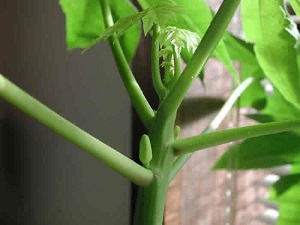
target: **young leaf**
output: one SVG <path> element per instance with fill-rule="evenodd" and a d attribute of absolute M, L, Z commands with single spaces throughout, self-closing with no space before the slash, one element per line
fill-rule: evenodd
<path fill-rule="evenodd" d="M 197 47 L 200 41 L 198 34 L 184 29 L 180 29 L 175 27 L 169 26 L 162 30 L 161 30 L 160 34 L 157 40 L 157 41 L 161 47 L 166 46 L 173 45 L 175 50 L 176 55 L 177 59 L 180 55 L 180 53 L 182 48 L 185 48 L 193 53 Z"/>
<path fill-rule="evenodd" d="M 144 13 L 146 12 L 140 12 L 135 14 L 120 18 L 114 25 L 108 28 L 99 36 L 97 41 L 105 41 L 113 35 L 116 35 L 116 38 L 120 38 L 121 36 L 125 34 L 125 32 L 134 25 L 138 24 L 139 22 L 142 18 Z"/>
<path fill-rule="evenodd" d="M 154 24 L 158 25 L 162 28 L 166 26 L 167 21 L 171 19 L 176 19 L 177 15 L 181 13 L 182 13 L 181 8 L 169 0 L 163 0 L 165 1 L 160 1 L 156 6 L 150 7 L 144 10 L 147 12 L 143 17 L 142 20 L 143 20 L 144 32 L 145 36 L 147 34 Z"/>
<path fill-rule="evenodd" d="M 132 15 L 122 17 L 112 26 L 108 28 L 96 39 L 94 41 L 88 48 L 100 41 L 104 41 L 113 35 L 116 35 L 116 39 L 122 37 L 132 26 L 136 26 L 142 19 L 143 22 L 143 27 L 145 36 L 153 26 L 154 24 L 158 25 L 163 28 L 167 20 L 171 17 L 175 17 L 176 13 L 180 13 L 179 7 L 175 5 L 168 0 L 166 0 L 154 6 Z M 118 0 L 113 0 L 116 1 Z"/>
<path fill-rule="evenodd" d="M 80 0 L 75 3 L 70 0 L 60 0 L 60 4 L 65 14 L 66 18 L 66 26 L 67 46 L 69 50 L 77 48 L 83 48 L 85 49 L 92 45 L 99 36 L 105 29 L 103 18 L 101 10 L 101 6 L 99 0 Z M 136 50 L 139 40 L 140 27 L 136 24 L 120 41 L 125 55 L 128 61 L 131 60 Z M 122 17 L 136 13 L 136 9 L 129 1 L 125 0 L 111 0 L 110 2 L 115 21 L 116 20 L 121 17 Z"/>
<path fill-rule="evenodd" d="M 265 74 L 288 101 L 300 108 L 299 101 L 299 71 L 297 63 L 297 50 L 295 47 L 297 43 L 296 30 L 290 27 L 294 26 L 284 10 L 284 5 L 283 0 L 279 0 L 273 1 L 271 5 L 269 0 L 242 0 L 242 14 L 244 30 L 247 38 L 255 43 L 254 48 L 258 61 Z"/>
<path fill-rule="evenodd" d="M 159 57 L 163 57 L 164 61 L 165 60 L 169 57 L 168 56 L 172 55 L 172 48 L 168 46 L 167 47 L 161 48 L 159 51 Z"/>
<path fill-rule="evenodd" d="M 173 26 L 191 31 L 197 33 L 201 37 L 202 37 L 210 24 L 212 20 L 212 11 L 204 0 L 168 0 L 175 3 L 182 9 L 182 13 L 181 13 L 176 16 L 176 20 L 169 20 L 167 23 L 168 26 Z M 229 55 L 226 47 L 222 39 L 217 46 L 213 54 L 216 58 L 223 62 L 224 64 L 234 77 L 238 77 L 237 73 L 234 67 Z M 137 0 L 143 9 L 156 5 L 161 0 Z M 192 52 L 190 52 L 183 50 L 183 58 L 185 62 L 188 62 L 192 56 Z"/>

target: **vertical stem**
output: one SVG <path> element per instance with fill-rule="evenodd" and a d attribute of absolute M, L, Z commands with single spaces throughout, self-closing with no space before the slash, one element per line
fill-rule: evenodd
<path fill-rule="evenodd" d="M 164 209 L 169 181 L 170 172 L 171 172 L 174 159 L 174 154 L 172 150 L 169 145 L 169 143 L 172 143 L 174 139 L 174 130 L 175 114 L 167 118 L 164 114 L 159 114 L 155 119 L 149 133 L 153 154 L 153 158 L 151 162 L 149 168 L 153 171 L 154 177 L 152 183 L 148 186 L 144 188 L 140 188 L 137 201 L 135 215 L 135 225 L 161 225 L 163 222 Z"/>
<path fill-rule="evenodd" d="M 152 45 L 151 64 L 152 80 L 154 88 L 156 92 L 160 99 L 161 100 L 163 99 L 166 94 L 166 90 L 167 91 L 162 81 L 160 73 L 159 62 L 159 42 L 158 44 L 157 39 L 159 32 L 159 26 L 155 24 L 153 27 Z"/>
<path fill-rule="evenodd" d="M 110 45 L 118 68 L 123 82 L 126 89 L 133 105 L 145 127 L 149 128 L 152 121 L 154 117 L 154 112 L 144 95 L 137 82 L 127 62 L 120 44 L 118 39 L 114 36 L 109 39 Z M 99 0 L 101 4 L 102 11 L 106 27 L 109 27 L 113 25 L 113 21 L 109 3 L 109 0 Z"/>
<path fill-rule="evenodd" d="M 168 187 L 168 182 L 162 177 L 154 180 L 148 187 L 139 189 L 135 212 L 134 225 L 163 225 L 164 208 Z"/>

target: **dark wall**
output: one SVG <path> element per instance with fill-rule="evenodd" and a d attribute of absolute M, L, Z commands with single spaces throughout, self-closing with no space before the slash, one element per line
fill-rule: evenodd
<path fill-rule="evenodd" d="M 29 0 L 20 1 L 0 0 L 0 72 L 41 101 L 68 119 L 126 155 L 130 153 L 130 104 L 120 80 L 111 54 L 108 45 L 100 44 L 82 56 L 80 51 L 66 52 L 64 28 L 64 16 L 58 5 L 58 1 L 46 0 L 41 1 Z M 121 225 L 129 224 L 129 182 L 94 158 L 6 103 L 0 99 L 0 224 L 11 225 L 15 224 L 48 225 L 116 224 Z"/>

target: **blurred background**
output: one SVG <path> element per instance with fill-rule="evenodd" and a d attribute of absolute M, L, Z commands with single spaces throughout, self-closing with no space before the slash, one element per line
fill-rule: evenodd
<path fill-rule="evenodd" d="M 65 42 L 65 23 L 64 16 L 57 1 L 47 0 L 40 1 L 30 0 L 22 1 L 0 0 L 0 72 L 19 86 L 69 120 L 126 155 L 130 156 L 131 127 L 130 104 L 120 80 L 108 44 L 100 44 L 81 56 L 81 51 L 67 52 Z M 95 158 L 86 153 L 0 99 L 0 225 L 80 225 L 84 224 L 95 225 L 103 224 L 108 225 L 113 224 L 128 225 L 130 218 L 130 183 L 121 176 L 101 163 Z"/>

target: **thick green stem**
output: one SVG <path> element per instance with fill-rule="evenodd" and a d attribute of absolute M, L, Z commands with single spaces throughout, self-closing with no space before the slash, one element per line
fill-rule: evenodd
<path fill-rule="evenodd" d="M 230 111 L 243 92 L 253 83 L 254 79 L 250 77 L 245 80 L 234 90 L 217 115 L 210 123 L 208 127 L 201 133 L 203 134 L 208 133 L 216 130 L 227 115 Z M 171 182 L 180 170 L 182 168 L 192 155 L 194 153 L 186 153 L 188 154 L 183 154 L 179 155 L 175 162 L 174 161 L 173 166 L 169 181 L 170 182 Z"/>
<path fill-rule="evenodd" d="M 162 100 L 166 94 L 167 90 L 164 85 L 162 81 L 160 73 L 159 58 L 159 43 L 157 40 L 158 35 L 159 33 L 159 29 L 158 25 L 155 24 L 153 27 L 152 46 L 151 62 L 152 78 L 153 85 L 156 92 L 160 99 Z"/>
<path fill-rule="evenodd" d="M 118 39 L 113 35 L 109 40 L 112 51 L 119 71 L 123 82 L 131 100 L 132 104 L 144 125 L 149 128 L 154 117 L 154 112 L 144 95 L 135 78 L 128 64 Z M 113 21 L 111 12 L 109 2 L 108 0 L 100 0 L 104 20 L 106 27 L 112 26 L 114 22 Z"/>
<path fill-rule="evenodd" d="M 238 5 L 239 0 L 225 0 L 221 8 L 219 16 L 216 16 L 203 41 L 198 48 L 194 56 L 191 60 L 171 91 L 166 97 L 159 107 L 149 133 L 153 152 L 153 158 L 149 165 L 154 174 L 154 180 L 148 187 L 140 189 L 137 203 L 135 221 L 135 225 L 161 225 L 163 221 L 163 214 L 166 197 L 167 188 L 172 170 L 173 166 L 174 156 L 172 148 L 170 148 L 170 143 L 174 143 L 174 124 L 176 116 L 176 112 L 181 102 L 189 88 L 192 82 L 202 68 L 207 59 L 221 37 L 233 15 L 234 12 Z"/>
<path fill-rule="evenodd" d="M 153 182 L 148 186 L 144 188 L 140 188 L 138 194 L 138 198 L 136 203 L 135 216 L 134 225 L 162 225 L 163 223 L 164 210 L 167 193 L 168 187 L 168 180 L 166 180 L 164 176 L 160 176 L 155 178 Z"/>
<path fill-rule="evenodd" d="M 126 177 L 134 183 L 141 186 L 147 186 L 153 179 L 153 173 L 149 170 L 141 166 L 112 148 L 97 139 L 65 119 L 35 99 L 25 92 L 1 75 L 0 76 L 0 96 L 7 101 L 38 121 L 76 145 L 80 147 L 102 161 L 104 163 Z"/>
<path fill-rule="evenodd" d="M 300 129 L 300 119 L 297 120 L 285 121 L 268 123 L 250 126 L 219 131 L 213 132 L 175 141 L 172 145 L 176 154 L 186 153 L 195 151 L 226 143 L 236 141 L 242 139 L 244 139 L 267 135 L 288 131 L 296 129 Z"/>
<path fill-rule="evenodd" d="M 172 165 L 174 160 L 174 156 L 173 151 L 168 144 L 173 142 L 174 138 L 174 130 L 175 114 L 169 117 L 167 117 L 161 113 L 157 114 L 149 133 L 153 153 L 153 157 L 150 163 L 150 168 L 154 174 L 154 179 L 152 183 L 145 188 L 140 188 L 135 212 L 135 225 L 161 225 L 163 221 L 163 216 L 166 197 L 169 182 L 168 178 L 172 169 Z"/>
<path fill-rule="evenodd" d="M 234 14 L 241 0 L 224 0 L 220 8 L 214 18 L 203 38 L 196 50 L 194 54 L 182 73 L 175 85 L 163 102 L 161 106 L 165 112 L 174 113 L 178 108 L 190 87 L 194 80 L 202 69 L 209 57 L 212 52 L 218 43 L 224 33 Z"/>

